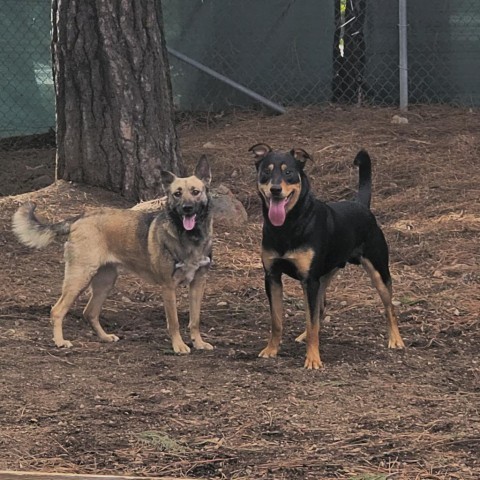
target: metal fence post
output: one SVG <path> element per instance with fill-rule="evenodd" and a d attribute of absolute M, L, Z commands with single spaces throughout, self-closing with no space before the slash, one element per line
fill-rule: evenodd
<path fill-rule="evenodd" d="M 408 110 L 408 64 L 407 41 L 407 0 L 399 0 L 399 80 L 400 110 Z"/>

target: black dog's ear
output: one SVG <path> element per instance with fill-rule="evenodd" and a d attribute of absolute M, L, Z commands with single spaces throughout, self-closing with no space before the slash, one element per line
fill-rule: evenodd
<path fill-rule="evenodd" d="M 256 144 L 251 147 L 250 147 L 248 151 L 253 153 L 256 159 L 260 159 L 262 158 L 270 152 L 272 151 L 272 149 L 269 145 L 262 143 L 258 143 L 260 144 Z"/>
<path fill-rule="evenodd" d="M 203 181 L 204 184 L 208 187 L 211 181 L 211 171 L 208 160 L 206 155 L 202 155 L 199 160 L 196 166 L 194 174 L 196 177 Z"/>
<path fill-rule="evenodd" d="M 160 174 L 161 176 L 161 180 L 164 191 L 167 192 L 169 187 L 177 177 L 171 172 L 165 170 L 161 170 Z"/>
<path fill-rule="evenodd" d="M 298 148 L 293 148 L 290 152 L 290 153 L 295 160 L 296 160 L 298 165 L 303 169 L 307 160 L 312 160 L 312 158 L 305 150 Z"/>

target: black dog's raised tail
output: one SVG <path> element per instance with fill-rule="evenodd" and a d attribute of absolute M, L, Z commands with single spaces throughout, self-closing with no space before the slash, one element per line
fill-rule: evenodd
<path fill-rule="evenodd" d="M 356 156 L 354 160 L 354 165 L 359 166 L 359 184 L 357 197 L 357 201 L 370 209 L 372 186 L 372 177 L 371 160 L 369 154 L 365 150 L 361 150 Z"/>

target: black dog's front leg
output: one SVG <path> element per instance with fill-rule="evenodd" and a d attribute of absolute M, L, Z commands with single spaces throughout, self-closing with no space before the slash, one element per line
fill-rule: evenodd
<path fill-rule="evenodd" d="M 283 328 L 283 287 L 281 278 L 281 274 L 272 274 L 272 272 L 265 271 L 265 287 L 270 306 L 271 318 L 271 330 L 269 339 L 266 347 L 260 352 L 259 357 L 267 358 L 276 357 L 280 345 Z"/>
<path fill-rule="evenodd" d="M 322 367 L 319 350 L 319 339 L 320 309 L 324 310 L 324 300 L 321 294 L 325 290 L 320 288 L 320 280 L 309 278 L 302 283 L 304 294 L 304 298 L 306 317 L 306 347 L 307 345 L 306 357 L 304 366 L 308 369 L 318 369 Z"/>

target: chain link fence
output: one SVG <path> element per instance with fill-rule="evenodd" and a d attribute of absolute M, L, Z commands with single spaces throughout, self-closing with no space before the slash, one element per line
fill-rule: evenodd
<path fill-rule="evenodd" d="M 2 0 L 2 7 L 0 11 L 0 137 L 41 132 L 45 132 L 55 126 L 54 111 L 54 92 L 51 68 L 50 41 L 50 12 L 51 4 L 50 0 Z"/>
<path fill-rule="evenodd" d="M 168 44 L 184 54 L 231 78 L 269 99 L 284 105 L 316 105 L 328 102 L 367 105 L 393 106 L 399 104 L 399 0 L 272 0 L 260 2 L 256 0 L 163 0 Z M 409 103 L 444 103 L 462 105 L 480 105 L 480 3 L 476 0 L 410 0 L 407 5 L 408 65 Z M 231 105 L 251 105 L 248 98 L 193 68 L 173 59 L 172 69 L 177 105 L 182 109 L 216 109 Z"/>
<path fill-rule="evenodd" d="M 162 0 L 167 45 L 203 66 L 282 106 L 306 106 L 330 103 L 393 106 L 399 103 L 399 0 L 193 0 Z M 480 105 L 480 4 L 476 0 L 409 0 L 408 5 L 408 87 L 410 104 L 439 103 L 472 106 Z M 0 15 L 0 137 L 45 132 L 54 126 L 54 91 L 51 70 L 50 43 L 50 0 L 3 0 Z M 250 107 L 258 105 L 258 100 L 176 57 L 171 56 L 171 72 L 176 108 L 183 111 L 218 110 L 233 107 Z"/>

